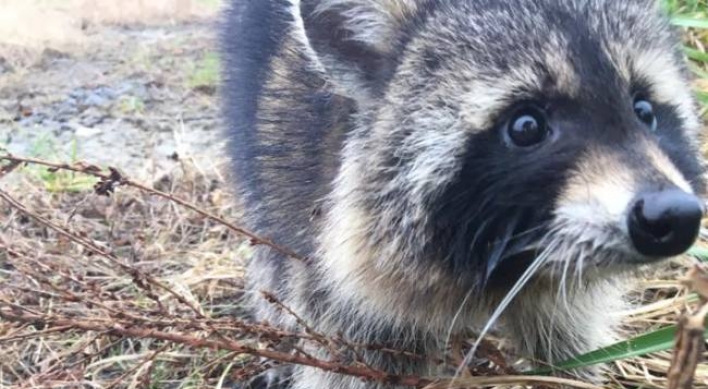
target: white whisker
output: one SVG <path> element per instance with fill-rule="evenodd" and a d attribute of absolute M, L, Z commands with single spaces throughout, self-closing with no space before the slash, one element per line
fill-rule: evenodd
<path fill-rule="evenodd" d="M 458 320 L 469 298 L 474 290 L 475 289 L 470 289 L 465 296 L 456 313 L 452 320 L 452 322 L 448 330 L 445 341 L 443 344 L 445 345 L 449 344 L 450 338 L 451 340 L 453 330 L 457 320 Z"/>
<path fill-rule="evenodd" d="M 504 311 L 521 290 L 544 264 L 555 247 L 552 245 L 545 249 L 531 264 L 524 272 L 511 289 L 507 293 L 490 317 L 480 333 L 471 350 L 466 355 L 464 359 L 456 371 L 453 380 L 459 376 L 464 368 L 472 359 L 483 339 L 488 333 Z"/>
<path fill-rule="evenodd" d="M 562 300 L 564 304 L 566 309 L 568 308 L 568 285 L 567 287 L 568 270 L 570 266 L 573 258 L 566 254 L 566 250 L 562 250 L 560 254 L 557 257 L 562 260 L 563 270 L 561 274 L 561 277 L 558 294 L 559 293 L 558 299 L 562 296 Z"/>

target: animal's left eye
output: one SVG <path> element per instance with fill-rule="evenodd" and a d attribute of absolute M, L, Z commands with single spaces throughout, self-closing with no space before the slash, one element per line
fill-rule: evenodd
<path fill-rule="evenodd" d="M 540 109 L 533 106 L 530 106 L 516 112 L 512 120 L 507 123 L 507 138 L 514 146 L 523 148 L 533 146 L 546 140 L 550 132 L 550 130 L 545 112 Z"/>
<path fill-rule="evenodd" d="M 643 98 L 639 97 L 634 100 L 634 109 L 635 113 L 640 120 L 644 123 L 653 131 L 657 128 L 657 121 L 653 106 L 649 101 Z"/>

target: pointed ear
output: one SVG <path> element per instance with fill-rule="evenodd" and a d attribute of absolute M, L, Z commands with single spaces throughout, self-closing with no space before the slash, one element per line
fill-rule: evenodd
<path fill-rule="evenodd" d="M 415 18 L 420 0 L 301 0 L 301 13 L 310 44 L 333 82 L 339 87 L 349 91 L 348 95 L 354 98 L 371 96 L 390 75 L 395 64 L 395 58 L 405 35 L 405 27 Z"/>

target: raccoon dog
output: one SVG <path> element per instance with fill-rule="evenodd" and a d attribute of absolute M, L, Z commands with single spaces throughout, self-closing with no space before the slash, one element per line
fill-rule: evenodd
<path fill-rule="evenodd" d="M 299 262 L 259 246 L 247 270 L 254 317 L 294 329 L 297 321 L 265 302 L 257 291 L 270 291 L 320 332 L 435 357 L 451 336 L 470 329 L 487 330 L 492 325 L 514 343 L 519 353 L 540 364 L 556 362 L 614 341 L 612 310 L 620 308 L 625 287 L 639 268 L 685 252 L 697 238 L 703 213 L 703 166 L 698 153 L 699 122 L 677 38 L 654 0 L 233 0 L 226 11 L 221 41 L 229 149 L 250 228 L 307 258 Z M 299 366 L 261 380 L 269 386 L 304 389 L 396 388 Z M 398 374 L 436 374 L 434 362 L 369 351 L 361 353 L 370 365 Z M 575 372 L 595 380 L 596 369 Z M 326 359 L 325 350 L 308 350 Z"/>

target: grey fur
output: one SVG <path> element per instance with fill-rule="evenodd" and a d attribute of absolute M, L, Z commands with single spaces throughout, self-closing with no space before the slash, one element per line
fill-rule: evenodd
<path fill-rule="evenodd" d="M 535 163 L 541 172 L 558 168 L 557 190 L 538 206 L 550 208 L 544 234 L 526 243 L 538 250 L 538 270 L 501 311 L 499 326 L 523 355 L 542 362 L 555 362 L 613 341 L 617 320 L 605 313 L 622 305 L 622 296 L 636 270 L 649 261 L 631 249 L 623 223 L 628 203 L 647 183 L 676 186 L 690 192 L 703 191 L 702 166 L 696 150 L 699 122 L 674 33 L 651 0 L 448 0 L 234 0 L 223 35 L 225 97 L 234 166 L 247 210 L 249 227 L 308 257 L 307 264 L 289 260 L 266 248 L 259 247 L 248 269 L 255 318 L 286 327 L 297 328 L 293 318 L 276 310 L 259 296 L 260 289 L 272 292 L 321 332 L 435 356 L 443 352 L 449 335 L 484 327 L 512 286 L 483 282 L 503 259 L 482 258 L 480 263 L 454 263 L 448 248 L 460 243 L 441 230 L 433 214 L 463 173 L 471 139 L 480 139 L 495 129 L 499 116 L 514 102 L 539 95 L 561 97 L 578 107 L 578 122 L 587 121 L 606 137 L 616 136 L 616 142 L 586 142 L 538 159 L 505 160 L 504 166 L 480 192 L 502 193 L 509 190 L 496 182 L 518 182 L 516 190 L 530 195 L 544 184 L 513 173 Z M 637 79 L 648 85 L 650 96 L 673 118 L 671 147 L 642 132 L 619 130 L 636 126 L 623 100 Z M 291 389 L 354 389 L 395 388 L 297 366 L 292 371 Z M 368 363 L 397 374 L 436 375 L 434 364 L 366 352 Z M 496 207 L 491 194 L 479 206 L 479 231 Z M 574 154 L 569 166 L 561 168 L 554 155 Z M 599 380 L 598 368 L 575 372 L 586 378 Z M 256 18 L 269 18 L 268 28 L 256 29 Z M 510 214 L 509 229 L 524 219 Z M 309 351 L 326 358 L 323 349 Z M 689 159 L 674 158 L 675 151 Z"/>

